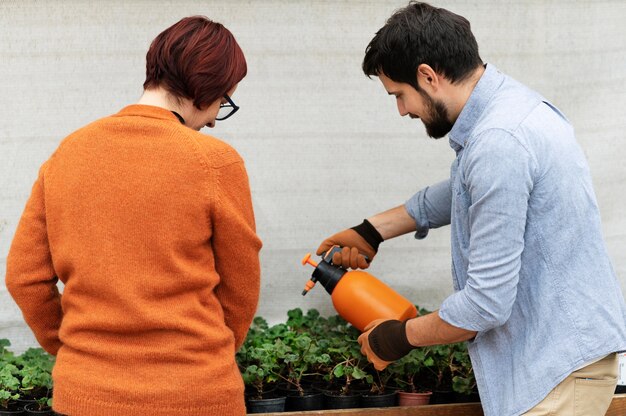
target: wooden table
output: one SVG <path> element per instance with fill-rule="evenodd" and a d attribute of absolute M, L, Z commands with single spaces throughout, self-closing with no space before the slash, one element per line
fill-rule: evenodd
<path fill-rule="evenodd" d="M 361 409 L 327 410 L 299 412 L 268 413 L 265 415 L 280 416 L 293 416 L 300 415 L 313 416 L 317 415 L 322 416 L 424 416 L 483 416 L 483 412 L 479 403 L 465 403 L 463 404 L 454 404 L 432 405 L 413 407 L 397 407 L 383 408 Z M 626 416 L 626 394 L 615 395 L 615 396 L 605 416 Z"/>

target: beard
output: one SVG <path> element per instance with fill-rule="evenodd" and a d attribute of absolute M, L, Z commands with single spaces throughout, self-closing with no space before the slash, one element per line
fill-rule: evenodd
<path fill-rule="evenodd" d="M 427 108 L 428 120 L 423 117 L 421 118 L 429 137 L 436 139 L 442 138 L 449 133 L 453 126 L 453 123 L 449 121 L 448 111 L 445 105 L 440 101 L 436 101 L 425 92 L 423 91 L 418 91 L 426 101 Z"/>

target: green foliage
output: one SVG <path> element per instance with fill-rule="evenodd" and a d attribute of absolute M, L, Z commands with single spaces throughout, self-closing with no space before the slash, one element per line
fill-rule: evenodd
<path fill-rule="evenodd" d="M 451 363 L 452 388 L 455 392 L 463 394 L 469 394 L 476 390 L 476 382 L 466 343 L 461 343 L 459 344 L 455 344 L 455 349 L 453 352 Z"/>
<path fill-rule="evenodd" d="M 285 370 L 281 377 L 295 388 L 301 396 L 305 393 L 301 383 L 302 377 L 306 375 L 319 374 L 318 371 L 329 366 L 331 360 L 329 354 L 325 353 L 307 334 L 292 332 L 286 337 L 285 341 L 289 348 L 289 352 L 284 358 Z"/>
<path fill-rule="evenodd" d="M 402 359 L 392 364 L 383 371 L 376 371 L 361 353 L 357 338 L 361 333 L 339 316 L 322 317 L 317 310 L 312 309 L 304 313 L 300 308 L 288 310 L 286 322 L 271 326 L 261 317 L 255 318 L 243 347 L 236 356 L 246 385 L 254 387 L 259 395 L 269 385 L 280 380 L 284 381 L 301 394 L 305 393 L 302 383 L 305 376 L 317 376 L 337 386 L 342 394 L 348 394 L 357 379 L 369 385 L 371 394 L 383 393 L 392 382 L 408 391 L 439 390 L 453 390 L 462 393 L 468 393 L 474 390 L 476 385 L 469 357 L 465 343 L 418 348 Z M 421 316 L 431 312 L 418 308 Z"/>
<path fill-rule="evenodd" d="M 279 362 L 283 360 L 288 351 L 288 347 L 284 344 L 280 338 L 270 339 L 260 339 L 260 338 L 248 344 L 244 344 L 237 355 L 239 365 L 242 372 L 242 377 L 246 385 L 254 386 L 256 393 L 256 397 L 260 399 L 268 383 L 273 383 L 277 381 L 280 368 Z"/>
<path fill-rule="evenodd" d="M 13 352 L 9 351 L 7 347 L 11 345 L 10 341 L 7 339 L 0 339 L 0 368 L 6 364 L 13 364 L 16 358 Z"/>
<path fill-rule="evenodd" d="M 17 356 L 12 352 L 8 350 L 10 343 L 7 339 L 0 339 L 0 407 L 7 408 L 10 402 L 22 398 L 28 398 L 48 400 L 52 386 L 52 379 L 51 374 L 54 364 L 54 358 L 40 348 L 30 348 L 22 354 Z"/>
<path fill-rule="evenodd" d="M 37 406 L 37 410 L 40 411 L 44 411 L 49 410 L 52 408 L 53 398 L 43 397 L 36 400 Z"/>
<path fill-rule="evenodd" d="M 405 391 L 414 393 L 424 388 L 423 384 L 417 381 L 424 376 L 431 367 L 435 366 L 435 361 L 432 356 L 430 348 L 416 348 L 404 357 L 390 365 L 387 370 L 393 374 L 394 382 Z"/>
<path fill-rule="evenodd" d="M 329 373 L 326 374 L 325 379 L 340 386 L 340 393 L 343 395 L 349 394 L 351 390 L 351 385 L 354 380 L 362 380 L 367 381 L 368 374 L 366 368 L 371 367 L 366 358 L 361 354 L 359 345 L 357 339 L 360 334 L 358 330 L 350 325 L 344 320 L 340 318 L 331 317 L 326 328 L 326 335 L 328 342 L 327 350 L 331 360 L 334 365 Z"/>
<path fill-rule="evenodd" d="M 286 322 L 270 326 L 263 317 L 255 317 L 243 345 L 236 356 L 244 383 L 255 392 L 257 398 L 279 381 L 284 381 L 300 394 L 304 394 L 303 380 L 308 376 L 321 378 L 339 387 L 341 394 L 348 394 L 357 380 L 368 384 L 371 394 L 383 393 L 392 382 L 408 391 L 433 390 L 452 390 L 465 395 L 475 391 L 476 384 L 466 343 L 418 348 L 383 371 L 376 371 L 361 353 L 357 340 L 360 332 L 339 316 L 322 317 L 317 310 L 311 309 L 304 313 L 300 308 L 288 310 Z M 7 407 L 9 403 L 20 397 L 33 397 L 43 407 L 48 404 L 52 383 L 51 374 L 55 359 L 40 348 L 32 348 L 18 356 L 9 350 L 10 342 L 6 339 L 0 339 L 0 407 Z M 420 308 L 420 315 L 426 315 L 428 311 Z"/>
<path fill-rule="evenodd" d="M 0 407 L 7 409 L 10 401 L 17 400 L 20 396 L 17 391 L 20 385 L 20 380 L 15 376 L 19 373 L 19 369 L 14 364 L 5 364 L 0 370 Z"/>

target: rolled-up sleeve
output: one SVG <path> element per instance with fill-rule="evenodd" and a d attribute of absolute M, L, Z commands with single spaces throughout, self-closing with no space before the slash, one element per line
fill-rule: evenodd
<path fill-rule="evenodd" d="M 441 318 L 452 325 L 472 331 L 484 331 L 503 325 L 509 318 L 517 293 L 529 198 L 532 190 L 536 163 L 530 153 L 516 138 L 506 131 L 495 129 L 482 133 L 466 150 L 465 160 L 459 170 L 466 194 L 469 199 L 468 224 L 470 232 L 468 256 L 467 279 L 464 288 L 447 298 L 443 303 L 439 312 Z"/>
<path fill-rule="evenodd" d="M 417 228 L 415 235 L 415 239 L 422 239 L 427 236 L 429 229 L 436 228 L 450 224 L 451 208 L 451 194 L 450 181 L 446 180 L 423 189 L 418 192 L 405 203 L 405 208 L 410 216 L 415 220 Z"/>

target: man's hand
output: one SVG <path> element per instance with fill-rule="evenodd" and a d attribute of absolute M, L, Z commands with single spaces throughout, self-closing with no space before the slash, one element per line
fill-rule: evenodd
<path fill-rule="evenodd" d="M 361 346 L 361 351 L 374 366 L 376 370 L 380 371 L 385 369 L 390 363 L 399 359 L 406 355 L 415 347 L 409 343 L 406 333 L 406 321 L 378 319 L 372 322 L 365 328 L 365 332 L 359 336 L 358 341 Z"/>
<path fill-rule="evenodd" d="M 384 319 L 380 319 L 371 322 L 365 329 L 365 331 L 358 337 L 358 341 L 361 346 L 361 352 L 367 359 L 367 360 L 373 364 L 376 370 L 381 371 L 385 369 L 391 362 L 380 359 L 372 350 L 369 341 L 369 336 L 373 329 L 375 329 L 380 323 L 388 321 Z"/>
<path fill-rule="evenodd" d="M 343 247 L 341 251 L 334 254 L 332 260 L 333 264 L 348 268 L 356 269 L 358 268 L 365 269 L 369 267 L 369 263 L 365 256 L 371 261 L 377 253 L 378 247 L 383 240 L 377 230 L 366 219 L 362 224 L 340 232 L 330 237 L 323 241 L 316 251 L 317 255 L 321 255 L 329 250 L 332 246 L 338 246 Z"/>

